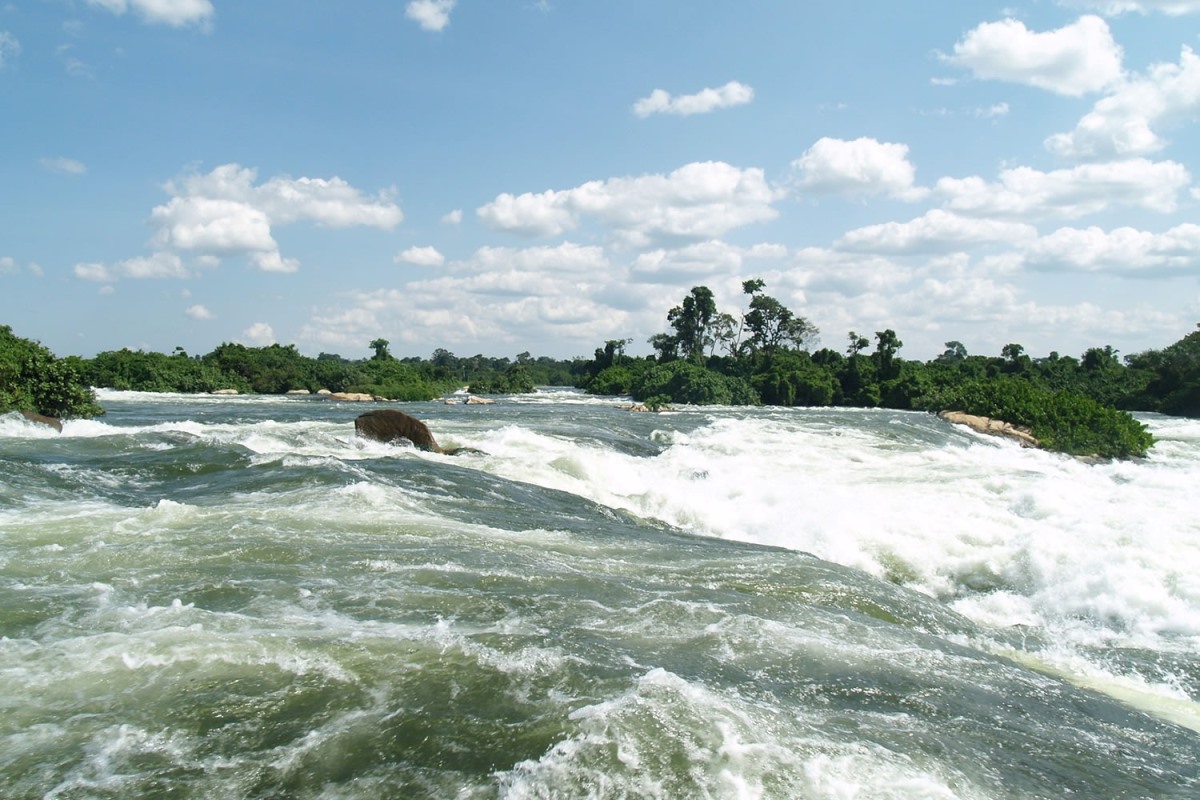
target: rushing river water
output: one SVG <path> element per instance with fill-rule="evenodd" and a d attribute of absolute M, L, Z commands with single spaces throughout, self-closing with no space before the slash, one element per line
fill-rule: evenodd
<path fill-rule="evenodd" d="M 305 399 L 101 393 L 106 417 L 67 423 L 61 435 L 13 416 L 0 417 L 0 798 L 102 798 L 1197 798 L 1200 784 L 1200 421 L 1145 417 L 1159 443 L 1147 461 L 1092 465 L 982 437 L 920 413 L 831 409 L 698 409 L 633 415 L 608 400 L 550 391 L 480 405 L 398 404 L 428 423 L 443 446 L 468 445 L 485 453 L 450 457 L 356 439 L 352 419 L 370 406 Z"/>

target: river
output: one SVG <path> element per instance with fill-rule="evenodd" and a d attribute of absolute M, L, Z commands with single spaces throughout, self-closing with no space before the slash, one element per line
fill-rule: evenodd
<path fill-rule="evenodd" d="M 101 391 L 104 418 L 67 422 L 62 434 L 12 415 L 0 417 L 0 798 L 1192 798 L 1200 793 L 1200 420 L 1142 416 L 1159 441 L 1148 460 L 1093 464 L 984 437 L 922 413 L 855 409 L 690 408 L 661 414 L 628 413 L 617 400 L 547 389 L 486 405 L 394 404 L 427 422 L 441 444 L 484 451 L 453 457 L 357 439 L 352 420 L 370 406 L 297 397 L 218 397 Z"/>

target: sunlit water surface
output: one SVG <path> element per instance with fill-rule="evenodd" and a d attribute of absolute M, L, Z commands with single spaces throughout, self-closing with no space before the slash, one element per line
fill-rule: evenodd
<path fill-rule="evenodd" d="M 105 418 L 68 422 L 62 435 L 12 416 L 0 417 L 0 797 L 429 798 L 921 798 L 1200 797 L 1200 421 L 1143 417 L 1160 441 L 1147 461 L 1090 464 L 981 437 L 921 413 L 818 409 L 695 409 L 663 414 L 631 414 L 612 400 L 550 390 L 486 405 L 399 404 L 428 423 L 443 446 L 468 445 L 484 455 L 444 456 L 356 439 L 352 421 L 366 406 L 301 398 L 227 398 L 102 392 Z"/>

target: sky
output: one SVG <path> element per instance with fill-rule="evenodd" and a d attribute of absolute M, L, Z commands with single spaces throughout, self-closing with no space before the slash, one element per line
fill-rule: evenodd
<path fill-rule="evenodd" d="M 365 357 L 374 338 L 388 339 L 393 355 L 588 356 L 608 339 L 631 339 L 627 352 L 641 355 L 692 286 L 709 286 L 720 309 L 738 315 L 747 307 L 741 282 L 761 277 L 766 292 L 820 328 L 819 345 L 844 351 L 849 333 L 897 332 L 906 358 L 929 359 L 957 340 L 972 354 L 991 355 L 1016 342 L 1034 357 L 1110 345 L 1125 355 L 1165 346 L 1196 329 L 1200 306 L 1200 0 L 1023 0 L 1005 6 L 971 0 L 747 0 L 738 4 L 705 0 L 367 0 L 350 4 L 303 0 L 0 0 L 0 323 L 64 356 L 127 348 L 202 355 L 224 342 L 295 345 L 302 353 Z"/>

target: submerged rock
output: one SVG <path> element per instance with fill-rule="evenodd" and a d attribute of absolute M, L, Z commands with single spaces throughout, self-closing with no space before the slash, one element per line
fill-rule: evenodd
<path fill-rule="evenodd" d="M 20 413 L 28 420 L 49 426 L 61 433 L 63 427 L 61 421 L 56 418 L 43 415 L 29 411 L 21 411 Z"/>

